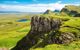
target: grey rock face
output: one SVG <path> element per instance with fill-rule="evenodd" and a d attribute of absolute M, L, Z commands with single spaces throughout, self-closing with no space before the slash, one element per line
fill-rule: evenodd
<path fill-rule="evenodd" d="M 10 50 L 28 50 L 32 47 L 34 46 L 34 48 L 39 47 L 43 47 L 48 44 L 57 43 L 67 43 L 69 40 L 69 42 L 73 40 L 72 36 L 73 38 L 74 36 L 74 35 L 69 33 L 67 34 L 68 33 L 64 34 L 59 33 L 59 31 L 58 31 L 60 27 L 61 23 L 60 19 L 55 19 L 43 17 L 33 16 L 31 20 L 31 29 L 29 33 L 19 41 L 15 47 Z M 64 40 L 68 39 L 67 42 Z M 57 38 L 57 36 L 58 36 L 58 37 Z M 40 43 L 40 41 L 41 41 L 41 42 Z"/>

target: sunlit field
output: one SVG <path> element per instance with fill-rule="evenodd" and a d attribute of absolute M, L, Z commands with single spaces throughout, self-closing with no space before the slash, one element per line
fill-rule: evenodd
<path fill-rule="evenodd" d="M 22 15 L 10 14 L 4 14 L 2 15 L 1 13 L 0 18 L 0 48 L 4 48 L 2 47 L 9 48 L 15 46 L 18 41 L 23 37 L 26 35 L 27 35 L 28 31 L 29 33 L 30 27 L 30 17 L 28 16 L 23 15 L 21 16 Z M 25 19 L 27 20 L 23 22 L 19 20 L 22 20 Z"/>

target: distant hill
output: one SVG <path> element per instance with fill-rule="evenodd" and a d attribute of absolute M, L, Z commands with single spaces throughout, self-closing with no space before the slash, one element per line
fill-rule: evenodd
<path fill-rule="evenodd" d="M 59 10 L 55 10 L 52 12 L 58 13 L 61 11 Z"/>
<path fill-rule="evenodd" d="M 16 11 L 0 11 L 0 13 L 20 13 L 22 12 Z"/>
<path fill-rule="evenodd" d="M 25 12 L 13 11 L 0 11 L 0 13 L 21 13 L 32 14 L 42 14 L 44 12 Z"/>
<path fill-rule="evenodd" d="M 52 11 L 48 9 L 48 10 L 45 11 L 44 14 L 52 14 L 53 12 Z"/>
<path fill-rule="evenodd" d="M 66 6 L 60 11 L 63 12 L 71 16 L 78 17 L 80 17 L 80 6 L 79 6 L 70 5 Z"/>

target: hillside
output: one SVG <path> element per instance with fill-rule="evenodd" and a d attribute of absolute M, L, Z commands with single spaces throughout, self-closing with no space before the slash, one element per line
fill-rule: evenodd
<path fill-rule="evenodd" d="M 70 6 L 72 5 L 68 6 L 67 7 L 65 6 L 61 11 L 61 12 L 57 14 L 53 13 L 52 11 L 48 10 L 42 14 L 31 17 L 31 28 L 27 35 L 24 37 L 19 41 L 18 42 L 16 46 L 11 49 L 12 50 L 36 50 L 34 49 L 39 50 L 37 49 L 43 50 L 47 50 L 45 49 L 47 48 L 51 50 L 52 50 L 53 47 L 52 46 L 56 46 L 54 48 L 62 50 L 65 50 L 66 48 L 64 47 L 69 47 L 67 49 L 69 50 L 73 50 L 77 49 L 75 48 L 80 49 L 80 45 L 77 45 L 78 44 L 80 44 L 79 42 L 80 40 L 80 17 L 75 15 L 79 13 L 78 10 L 80 9 L 76 10 L 75 6 Z M 66 16 L 67 15 L 63 16 L 61 13 L 64 12 L 66 14 L 68 15 Z M 77 12 L 78 13 L 75 13 L 73 14 L 72 10 L 73 12 L 73 10 Z M 74 15 L 76 17 L 70 17 Z M 55 48 L 59 46 L 61 48 Z M 48 45 L 50 45 L 51 47 L 51 49 L 50 48 Z M 73 46 L 71 45 L 74 44 Z M 77 44 L 75 43 L 77 42 Z M 76 18 L 77 17 L 79 18 Z"/>
<path fill-rule="evenodd" d="M 80 33 L 79 35 L 80 31 L 80 28 L 79 30 L 80 24 L 79 25 L 80 21 L 80 18 L 76 18 L 76 20 L 74 16 L 73 18 L 71 17 L 65 16 L 65 18 L 61 16 L 55 15 L 56 16 L 49 14 L 44 14 L 46 15 L 33 16 L 31 19 L 31 28 L 27 35 L 24 37 L 19 41 L 18 41 L 17 45 L 13 48 L 10 50 L 28 50 L 32 49 L 32 50 L 36 48 L 43 48 L 43 50 L 46 50 L 44 48 L 48 45 L 52 45 L 53 47 L 55 43 L 56 45 L 54 48 L 59 44 L 61 47 L 62 45 L 60 44 L 64 44 L 62 48 L 65 49 L 64 47 L 67 47 L 65 45 L 71 46 L 72 44 L 71 43 L 75 44 L 73 45 L 72 49 L 75 45 L 77 46 L 75 47 L 78 49 L 80 49 L 78 46 L 78 45 L 76 45 L 76 43 L 73 43 L 74 42 L 79 41 Z M 49 49 L 51 48 L 49 47 L 48 47 Z M 53 48 L 52 46 L 51 50 Z M 71 50 L 68 48 L 67 48 L 67 49 Z M 69 20 L 64 20 L 67 19 Z M 79 45 L 80 43 L 78 43 Z"/>
<path fill-rule="evenodd" d="M 70 5 L 66 6 L 60 11 L 63 12 L 71 16 L 78 17 L 80 17 L 80 6 L 79 6 Z"/>
<path fill-rule="evenodd" d="M 60 13 L 57 9 L 55 12 L 53 12 L 50 10 L 45 11 L 44 14 L 29 15 L 25 14 L 21 13 L 23 14 L 0 14 L 0 38 L 1 36 L 0 41 L 0 46 L 2 49 L 5 48 L 9 48 L 11 50 L 54 50 L 52 49 L 59 50 L 80 50 L 80 16 L 74 16 L 76 17 L 72 16 L 76 14 L 76 13 L 69 15 L 71 14 L 67 14 L 71 11 L 69 11 L 66 13 L 67 12 L 62 10 L 66 7 L 64 7 L 61 11 Z M 79 10 L 75 10 L 76 8 L 73 9 L 76 11 L 77 11 Z M 61 13 L 63 12 L 64 14 Z M 69 7 L 68 9 L 70 9 Z M 71 8 L 71 5 L 70 6 Z"/>
<path fill-rule="evenodd" d="M 53 12 L 52 11 L 48 9 L 48 10 L 45 11 L 44 14 L 52 14 Z"/>

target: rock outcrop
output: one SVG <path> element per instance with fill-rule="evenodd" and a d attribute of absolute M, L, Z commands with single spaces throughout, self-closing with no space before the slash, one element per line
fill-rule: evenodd
<path fill-rule="evenodd" d="M 76 17 L 80 17 L 80 6 L 79 6 L 70 5 L 66 6 L 60 11 L 63 12 L 71 16 Z"/>
<path fill-rule="evenodd" d="M 37 16 L 33 16 L 31 20 L 31 29 L 28 34 L 19 41 L 15 47 L 10 50 L 28 50 L 33 47 L 33 48 L 40 47 L 44 47 L 46 45 L 56 43 L 61 44 L 68 43 L 74 40 L 74 35 L 71 33 L 62 33 L 59 31 L 58 31 L 61 25 L 61 20 L 59 19 L 50 18 L 39 16 L 41 17 Z"/>

